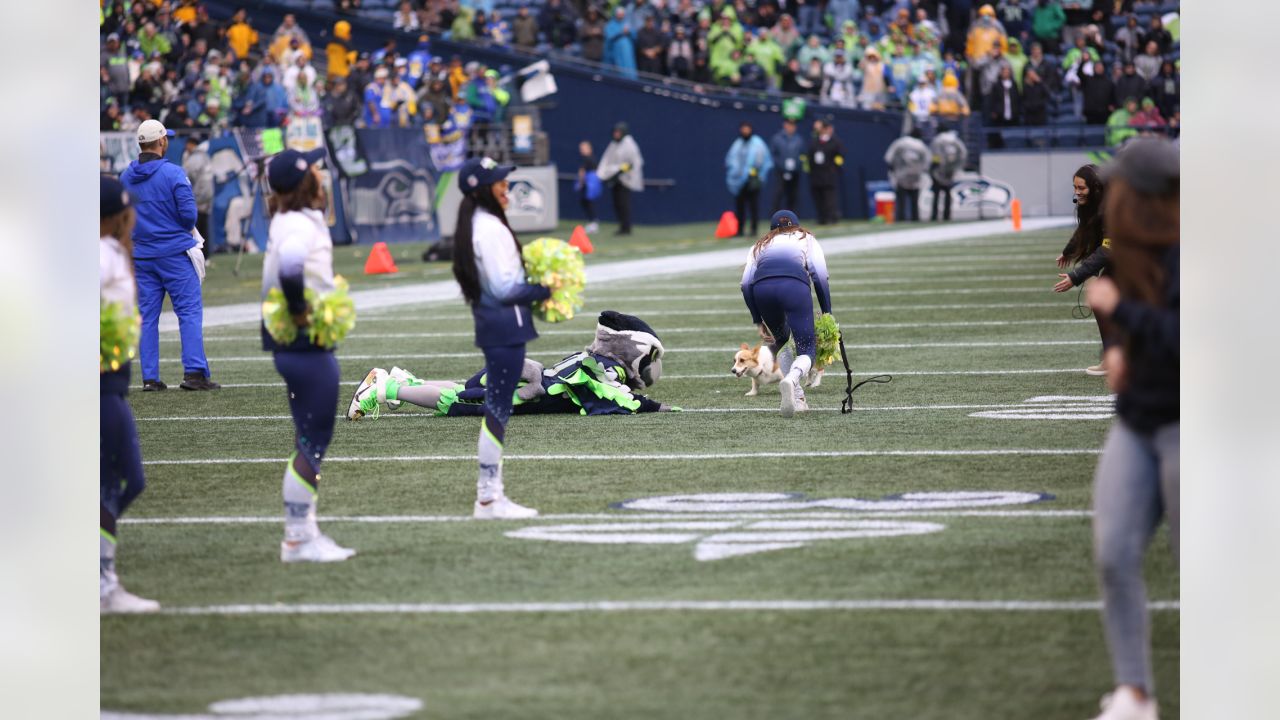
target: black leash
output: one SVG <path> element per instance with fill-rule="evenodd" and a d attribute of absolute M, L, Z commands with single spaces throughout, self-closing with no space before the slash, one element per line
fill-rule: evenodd
<path fill-rule="evenodd" d="M 854 384 L 852 371 L 848 359 L 842 332 L 838 336 L 840 351 L 846 374 L 846 393 L 841 406 L 841 414 L 848 414 L 853 412 L 853 392 L 867 383 L 888 383 L 892 381 L 892 376 L 887 374 L 877 375 Z"/>

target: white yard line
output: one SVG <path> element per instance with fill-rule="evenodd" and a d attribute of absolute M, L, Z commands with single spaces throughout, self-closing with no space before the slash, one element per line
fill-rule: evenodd
<path fill-rule="evenodd" d="M 293 615 L 359 615 L 382 614 L 413 615 L 590 613 L 627 612 L 793 612 L 842 611 L 1020 612 L 1098 612 L 1102 606 L 1100 600 L 1000 600 L 922 599 L 780 600 L 693 600 L 475 603 L 456 603 L 244 604 L 178 607 L 168 606 L 161 609 L 160 614 L 194 616 Z M 1148 602 L 1151 611 L 1180 611 L 1179 600 Z"/>
<path fill-rule="evenodd" d="M 1093 513 L 1087 510 L 961 510 L 953 511 L 821 512 L 747 513 L 680 513 L 677 517 L 670 513 L 629 513 L 625 512 L 543 515 L 530 519 L 529 522 L 568 522 L 598 520 L 624 521 L 635 520 L 706 519 L 747 520 L 790 519 L 835 519 L 855 517 L 932 517 L 955 518 L 1076 519 L 1092 517 Z M 120 523 L 138 525 L 212 525 L 277 524 L 282 521 L 279 515 L 265 516 L 201 516 L 183 517 L 121 518 Z M 326 523 L 383 524 L 488 523 L 468 515 L 379 515 L 375 516 L 322 516 L 318 520 Z"/>
<path fill-rule="evenodd" d="M 860 370 L 856 377 L 885 374 L 897 376 L 985 376 L 1059 374 L 1083 373 L 1085 368 L 1069 368 L 1037 369 L 1008 369 L 948 371 L 936 370 L 907 371 L 895 370 L 878 370 L 870 371 Z M 727 372 L 721 373 L 693 374 L 663 374 L 663 381 L 719 379 L 739 380 Z M 283 381 L 255 383 L 223 383 L 222 388 L 226 389 L 259 388 L 284 388 Z M 347 381 L 340 384 L 346 386 L 356 387 L 360 381 Z"/>
<path fill-rule="evenodd" d="M 948 404 L 901 406 L 877 406 L 855 407 L 855 412 L 891 412 L 957 410 L 1016 410 L 1029 408 L 1026 402 L 999 404 Z M 192 416 L 136 417 L 137 422 L 242 422 L 291 420 L 291 415 Z M 725 414 L 751 412 L 777 413 L 778 407 L 758 407 L 683 408 L 683 412 L 694 413 Z M 1052 405 L 1052 411 L 1084 409 L 1095 410 L 1099 407 L 1096 402 L 1084 403 L 1066 402 Z M 379 419 L 435 417 L 433 412 L 392 412 L 381 415 Z M 840 408 L 830 407 L 818 408 L 810 407 L 809 412 L 837 412 Z M 336 419 L 345 419 L 344 415 L 338 414 Z"/>
<path fill-rule="evenodd" d="M 692 461 L 751 459 L 865 457 L 979 457 L 1002 456 L 1060 456 L 1099 455 L 1100 449 L 1074 448 L 997 448 L 991 449 L 911 450 L 773 451 L 704 453 L 555 454 L 504 454 L 504 461 Z M 325 457 L 327 463 L 425 462 L 446 461 L 475 461 L 477 456 L 472 454 L 422 455 L 349 457 Z M 172 465 L 235 465 L 284 463 L 288 458 L 261 458 L 246 458 L 154 459 L 142 462 L 149 466 Z"/>
<path fill-rule="evenodd" d="M 967 239 L 1011 232 L 1008 220 L 992 220 L 822 239 L 824 254 L 834 256 L 849 253 Z M 587 268 L 588 284 L 656 276 L 666 276 L 741 266 L 746 252 L 745 246 L 713 251 L 593 264 Z M 428 302 L 456 301 L 460 293 L 453 279 L 370 290 L 358 290 L 351 293 L 357 308 L 363 310 Z M 203 325 L 207 328 L 244 323 L 252 324 L 260 321 L 260 303 L 256 301 L 205 308 Z M 1068 226 L 1074 221 L 1068 217 L 1030 218 L 1024 221 L 1024 230 L 1029 231 Z M 160 330 L 177 330 L 177 318 L 171 313 L 163 313 L 160 322 Z"/>
<path fill-rule="evenodd" d="M 475 335 L 472 331 L 440 332 L 368 333 L 355 331 L 351 337 L 360 341 L 376 339 L 424 339 L 471 338 Z M 735 326 L 724 328 L 692 327 L 663 328 L 660 335 L 685 334 L 743 333 L 742 327 Z M 936 327 L 936 324 L 924 323 L 889 323 L 861 324 L 847 323 L 841 326 L 848 329 L 894 328 Z M 213 341 L 226 342 L 234 341 L 245 342 L 257 341 L 261 337 L 256 335 L 229 335 L 203 338 L 206 343 Z M 539 330 L 539 336 L 574 336 L 582 338 L 587 337 L 584 330 Z M 1036 341 L 1032 344 L 1080 344 L 1087 341 Z M 976 324 L 985 326 L 1001 321 L 964 321 L 966 325 Z M 919 345 L 865 345 L 860 347 L 919 347 Z M 1078 320 L 1068 320 L 1050 319 L 1044 323 L 1082 322 Z M 180 338 L 164 338 L 163 342 L 180 342 Z M 673 347 L 666 352 L 688 351 Z M 996 342 L 995 346 L 1005 345 Z"/>

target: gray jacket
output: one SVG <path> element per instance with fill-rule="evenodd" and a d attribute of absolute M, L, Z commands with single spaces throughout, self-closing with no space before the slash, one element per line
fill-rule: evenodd
<path fill-rule="evenodd" d="M 962 170 L 967 159 L 967 148 L 954 131 L 945 131 L 937 135 L 930 144 L 932 159 L 930 174 L 934 184 L 943 185 L 953 185 L 956 174 Z"/>
<path fill-rule="evenodd" d="M 211 211 L 214 193 L 214 183 L 210 157 L 202 144 L 183 158 L 182 166 L 191 183 L 198 211 L 206 214 Z"/>
<path fill-rule="evenodd" d="M 885 161 L 889 166 L 889 178 L 894 186 L 910 190 L 919 189 L 923 183 L 923 178 L 930 166 L 931 156 L 929 148 L 919 139 L 908 136 L 903 136 L 894 141 L 889 147 L 884 157 Z"/>
<path fill-rule="evenodd" d="M 629 133 L 619 141 L 612 141 L 606 148 L 599 162 L 597 172 L 602 181 L 608 182 L 615 177 L 624 186 L 634 192 L 642 192 L 644 187 L 643 160 L 639 147 Z"/>

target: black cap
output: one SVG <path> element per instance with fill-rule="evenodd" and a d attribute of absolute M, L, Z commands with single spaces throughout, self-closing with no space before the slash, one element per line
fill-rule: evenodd
<path fill-rule="evenodd" d="M 467 159 L 458 172 L 458 187 L 464 194 L 468 194 L 483 186 L 491 185 L 507 177 L 516 168 L 512 166 L 499 166 L 497 162 L 487 157 Z"/>
<path fill-rule="evenodd" d="M 780 210 L 772 216 L 771 221 L 770 229 L 777 229 L 781 227 L 788 226 L 799 227 L 799 220 L 795 213 L 789 210 Z"/>
<path fill-rule="evenodd" d="M 288 192 L 293 190 L 302 182 L 312 165 L 324 159 L 326 151 L 323 147 L 305 153 L 292 149 L 287 149 L 273 156 L 267 165 L 267 178 L 272 190 L 278 192 Z"/>
<path fill-rule="evenodd" d="M 131 200 L 128 193 L 120 181 L 107 175 L 102 175 L 100 181 L 100 219 L 116 215 L 131 205 Z"/>
<path fill-rule="evenodd" d="M 1102 177 L 1105 182 L 1118 178 L 1123 180 L 1137 192 L 1150 195 L 1169 195 L 1178 193 L 1180 182 L 1180 163 L 1178 147 L 1171 141 L 1161 138 L 1137 138 L 1126 144 L 1112 161 L 1103 168 Z"/>

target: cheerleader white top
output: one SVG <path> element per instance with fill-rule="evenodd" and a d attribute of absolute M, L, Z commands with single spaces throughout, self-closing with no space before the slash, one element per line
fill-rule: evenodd
<path fill-rule="evenodd" d="M 333 266 L 333 244 L 323 212 L 314 208 L 275 214 L 269 226 L 269 237 L 263 264 L 262 295 L 264 299 L 272 288 L 280 288 L 288 301 L 291 313 L 305 310 L 305 289 L 310 289 L 321 295 L 331 292 L 335 289 Z M 298 350 L 321 349 L 310 345 L 306 333 L 299 333 L 298 339 L 286 348 L 272 340 L 264 325 L 262 330 L 263 350 Z"/>
<path fill-rule="evenodd" d="M 131 315 L 136 309 L 137 303 L 136 285 L 131 269 L 133 260 L 118 240 L 112 236 L 100 237 L 100 299 L 103 304 L 118 303 Z"/>
<path fill-rule="evenodd" d="M 516 247 L 514 236 L 499 218 L 482 209 L 477 209 L 472 218 L 472 243 L 482 295 L 472 309 L 475 322 L 476 344 L 481 347 L 515 345 L 528 342 L 538 337 L 532 319 L 531 303 L 549 297 L 550 292 L 545 286 L 528 284 L 522 257 Z"/>
<path fill-rule="evenodd" d="M 828 272 L 823 252 L 817 241 L 810 233 L 798 229 L 776 235 L 757 253 L 750 250 L 742 279 L 742 291 L 755 323 L 761 322 L 760 314 L 755 305 L 751 288 L 755 283 L 770 278 L 783 277 L 792 278 L 813 286 L 822 312 L 831 313 L 831 305 Z"/>

